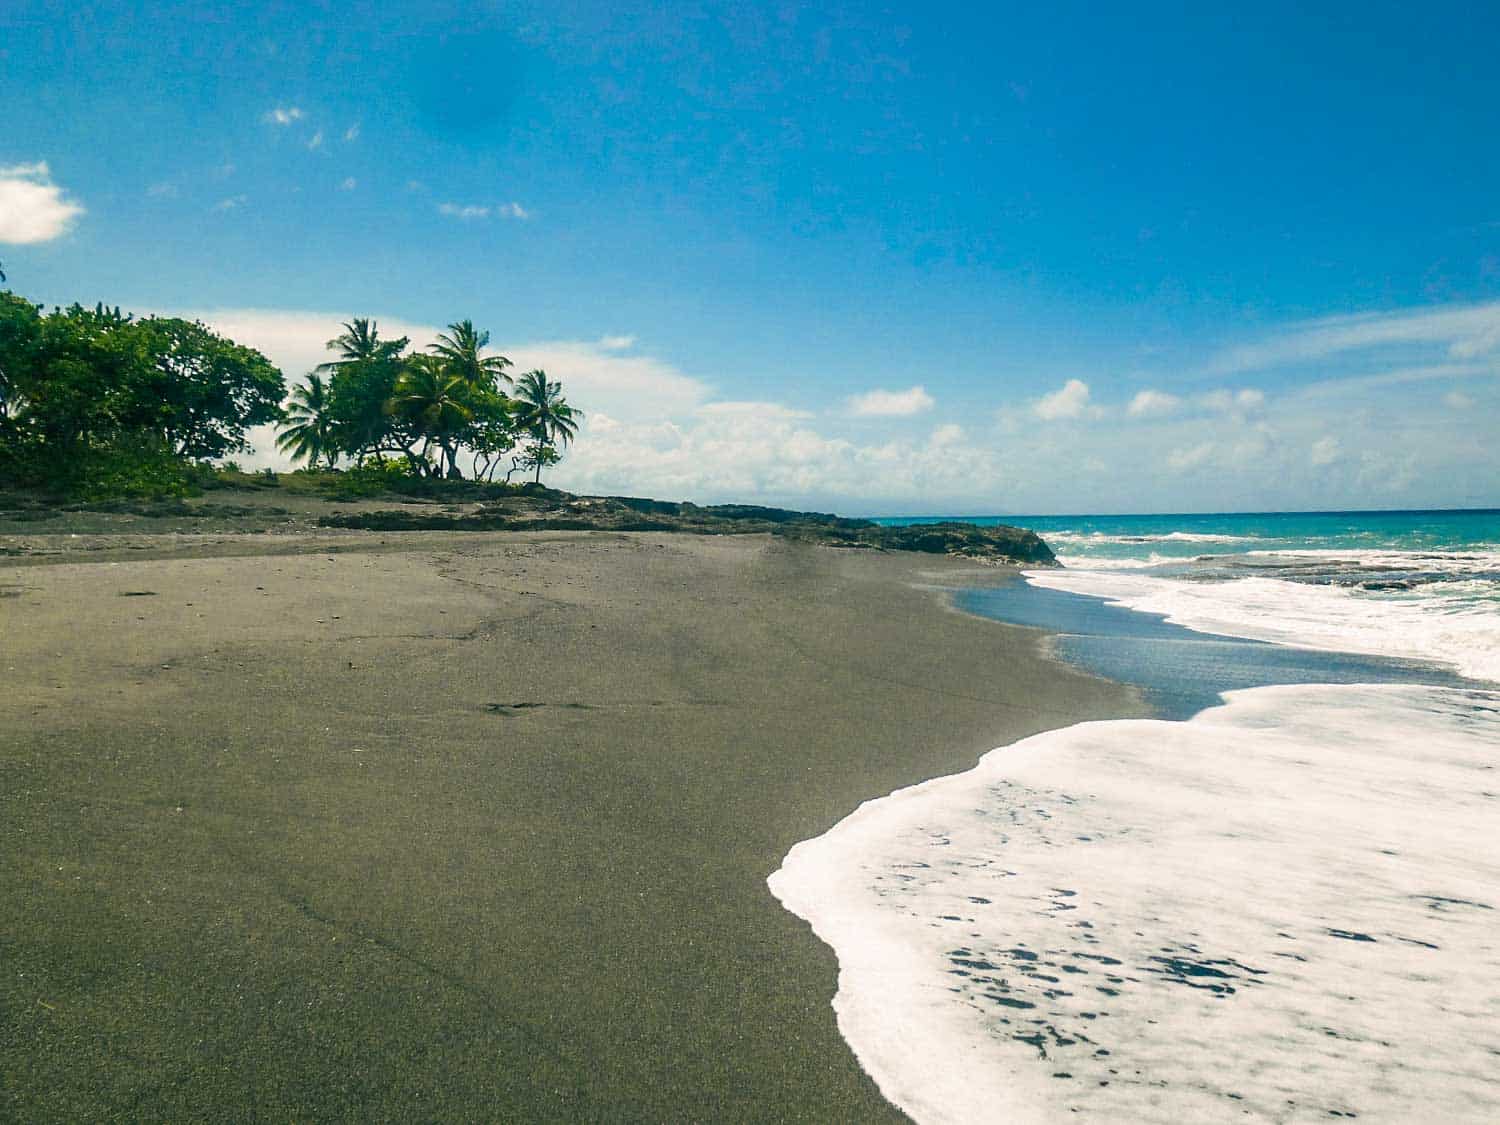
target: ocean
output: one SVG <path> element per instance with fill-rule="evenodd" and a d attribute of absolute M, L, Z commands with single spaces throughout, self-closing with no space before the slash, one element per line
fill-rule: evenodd
<path fill-rule="evenodd" d="M 995 589 L 954 591 L 956 605 L 980 616 L 1044 628 L 1054 657 L 1140 688 L 1157 718 L 1083 723 L 991 751 L 975 769 L 870 800 L 824 835 L 794 847 L 769 884 L 839 955 L 839 1029 L 888 1098 L 920 1122 L 1317 1120 L 1500 1121 L 1500 511 L 975 518 L 1035 528 L 1065 564 Z"/>

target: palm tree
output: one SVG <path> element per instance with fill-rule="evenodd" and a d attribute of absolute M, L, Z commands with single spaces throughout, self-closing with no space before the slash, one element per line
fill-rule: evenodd
<path fill-rule="evenodd" d="M 410 341 L 405 337 L 388 340 L 380 340 L 377 320 L 356 317 L 342 324 L 344 333 L 327 342 L 326 348 L 339 352 L 339 358 L 319 365 L 316 371 L 334 373 L 375 360 L 390 360 L 398 358 Z"/>
<path fill-rule="evenodd" d="M 294 461 L 303 459 L 312 467 L 320 457 L 327 456 L 329 469 L 333 468 L 337 454 L 333 436 L 334 423 L 329 411 L 329 400 L 326 387 L 321 376 L 315 372 L 308 376 L 307 383 L 294 389 L 290 397 L 290 403 L 285 413 L 289 424 L 283 428 L 276 441 L 277 448 L 291 455 Z"/>
<path fill-rule="evenodd" d="M 327 343 L 327 347 L 338 354 L 338 358 L 320 365 L 316 370 L 330 374 L 329 394 L 332 414 L 337 423 L 333 436 L 340 447 L 353 456 L 372 452 L 378 462 L 382 459 L 382 451 L 404 446 L 400 437 L 391 433 L 390 419 L 384 409 L 393 392 L 402 366 L 403 353 L 410 342 L 406 337 L 384 340 L 380 338 L 377 321 L 366 318 L 354 318 L 342 325 L 345 332 Z"/>
<path fill-rule="evenodd" d="M 490 332 L 477 330 L 471 320 L 466 319 L 449 325 L 447 333 L 440 334 L 430 349 L 442 362 L 449 373 L 460 377 L 478 389 L 493 390 L 513 382 L 504 370 L 511 365 L 510 360 L 502 356 L 483 357 L 480 352 L 489 345 Z"/>
<path fill-rule="evenodd" d="M 450 373 L 437 355 L 416 355 L 409 358 L 395 384 L 395 391 L 389 403 L 391 413 L 411 422 L 423 436 L 424 442 L 420 457 L 424 459 L 429 444 L 437 445 L 447 466 L 447 476 L 461 476 L 457 466 L 458 437 L 473 416 L 473 410 L 468 401 L 472 388 L 463 377 Z"/>
<path fill-rule="evenodd" d="M 515 409 L 516 427 L 531 436 L 533 443 L 532 455 L 536 469 L 535 481 L 539 484 L 542 467 L 546 460 L 546 451 L 555 444 L 567 445 L 576 435 L 578 422 L 583 416 L 582 412 L 568 405 L 562 397 L 561 383 L 548 381 L 545 371 L 536 370 L 524 373 L 516 384 Z"/>

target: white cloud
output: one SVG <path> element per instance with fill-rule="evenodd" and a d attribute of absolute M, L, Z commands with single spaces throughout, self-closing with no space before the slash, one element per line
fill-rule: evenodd
<path fill-rule="evenodd" d="M 1217 389 L 1198 396 L 1196 400 L 1200 406 L 1209 410 L 1220 412 L 1240 411 L 1246 412 L 1258 409 L 1264 405 L 1265 399 L 1263 392 L 1253 389 L 1243 389 L 1236 391 L 1225 389 Z"/>
<path fill-rule="evenodd" d="M 172 182 L 159 182 L 149 186 L 147 190 L 148 197 L 155 198 L 175 198 L 178 194 L 178 187 Z"/>
<path fill-rule="evenodd" d="M 353 191 L 357 186 L 357 180 L 351 176 L 345 178 L 340 185 L 340 189 L 344 191 Z"/>
<path fill-rule="evenodd" d="M 86 213 L 82 205 L 66 197 L 63 189 L 53 183 L 48 163 L 42 162 L 0 167 L 0 243 L 31 244 L 49 241 L 68 233 L 76 218 Z"/>
<path fill-rule="evenodd" d="M 1191 447 L 1174 450 L 1168 457 L 1168 463 L 1174 470 L 1183 471 L 1199 467 L 1211 457 L 1215 448 L 1213 442 L 1203 442 Z"/>
<path fill-rule="evenodd" d="M 1475 400 L 1469 395 L 1458 391 L 1451 391 L 1443 396 L 1443 403 L 1454 410 L 1468 410 L 1473 408 L 1476 404 Z"/>
<path fill-rule="evenodd" d="M 1309 462 L 1316 467 L 1324 467 L 1332 464 L 1341 456 L 1340 444 L 1337 438 L 1330 436 L 1325 436 L 1313 443 L 1309 452 Z"/>
<path fill-rule="evenodd" d="M 627 350 L 634 346 L 636 339 L 635 335 L 611 335 L 600 338 L 598 345 L 602 350 L 613 351 Z"/>
<path fill-rule="evenodd" d="M 1444 307 L 1407 312 L 1336 317 L 1296 324 L 1265 342 L 1226 350 L 1210 364 L 1209 372 L 1222 375 L 1323 359 L 1331 355 L 1397 345 L 1442 346 L 1452 359 L 1468 359 L 1500 350 L 1500 301 L 1477 305 Z"/>
<path fill-rule="evenodd" d="M 965 432 L 959 424 L 946 424 L 936 428 L 930 436 L 929 441 L 932 446 L 940 448 L 956 445 L 962 442 L 965 437 Z"/>
<path fill-rule="evenodd" d="M 990 451 L 954 444 L 943 446 L 944 457 L 932 456 L 932 444 L 909 439 L 866 445 L 815 430 L 804 413 L 772 403 L 709 403 L 680 421 L 659 419 L 589 428 L 554 475 L 560 487 L 593 492 L 623 492 L 705 502 L 733 500 L 804 505 L 852 512 L 878 498 L 911 507 L 965 494 L 979 478 L 992 488 L 1003 477 Z"/>
<path fill-rule="evenodd" d="M 1076 418 L 1083 414 L 1089 403 L 1090 397 L 1090 387 L 1079 379 L 1070 379 L 1058 390 L 1042 397 L 1033 404 L 1033 412 L 1045 421 Z"/>
<path fill-rule="evenodd" d="M 306 147 L 310 150 L 317 150 L 324 144 L 324 134 L 321 130 L 317 130 L 309 139 L 306 143 Z"/>
<path fill-rule="evenodd" d="M 1127 414 L 1131 417 L 1157 417 L 1166 416 L 1176 412 L 1182 406 L 1182 399 L 1172 394 L 1151 389 L 1147 389 L 1139 392 L 1133 397 L 1127 408 Z"/>
<path fill-rule="evenodd" d="M 248 201 L 248 197 L 243 194 L 222 199 L 212 206 L 211 211 L 216 212 L 226 212 L 237 209 L 242 206 Z"/>
<path fill-rule="evenodd" d="M 486 218 L 490 215 L 492 209 L 488 206 L 476 205 L 460 205 L 449 202 L 439 203 L 437 209 L 440 214 L 465 221 Z"/>
<path fill-rule="evenodd" d="M 490 218 L 492 214 L 498 217 L 525 220 L 531 219 L 533 214 L 516 202 L 498 204 L 493 206 L 476 204 L 462 205 L 450 202 L 439 203 L 437 209 L 440 214 L 466 221 Z M 420 186 L 414 182 L 408 185 L 410 190 L 419 190 Z"/>
<path fill-rule="evenodd" d="M 863 394 L 853 396 L 848 399 L 849 412 L 856 416 L 909 416 L 931 409 L 935 402 L 922 385 L 916 385 L 903 391 L 874 390 Z"/>
<path fill-rule="evenodd" d="M 263 120 L 268 123 L 283 126 L 290 125 L 306 116 L 301 108 L 294 106 L 288 107 L 277 107 L 269 111 L 264 115 Z"/>
<path fill-rule="evenodd" d="M 562 381 L 568 400 L 587 411 L 600 410 L 621 422 L 691 414 L 712 397 L 708 383 L 684 373 L 665 361 L 639 354 L 621 354 L 619 349 L 608 349 L 595 342 L 571 341 L 545 341 L 502 346 L 501 350 L 514 363 L 513 372 L 544 369 L 550 378 Z M 725 410 L 744 404 L 718 404 Z"/>
<path fill-rule="evenodd" d="M 359 123 L 355 123 L 346 130 L 343 136 L 344 142 L 352 142 L 358 139 L 361 131 L 361 127 Z"/>

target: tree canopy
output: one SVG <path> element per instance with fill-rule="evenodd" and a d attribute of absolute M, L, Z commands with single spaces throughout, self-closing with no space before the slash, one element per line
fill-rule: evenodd
<path fill-rule="evenodd" d="M 201 323 L 177 318 L 135 318 L 97 304 L 92 310 L 78 304 L 48 313 L 12 293 L 0 293 L 0 455 L 14 474 L 62 484 L 86 474 L 91 461 L 126 448 L 182 461 L 212 459 L 247 450 L 246 430 L 278 419 L 285 386 L 282 375 L 262 353 L 234 343 Z"/>
<path fill-rule="evenodd" d="M 490 334 L 467 319 L 452 322 L 427 349 L 413 350 L 407 337 L 383 338 L 374 319 L 353 317 L 327 346 L 332 354 L 287 395 L 284 377 L 265 356 L 220 334 L 201 322 L 169 317 L 136 318 L 105 306 L 55 308 L 49 312 L 9 291 L 0 291 L 0 468 L 6 479 L 69 488 L 100 474 L 118 478 L 121 465 L 149 463 L 165 470 L 249 451 L 249 428 L 277 421 L 277 448 L 311 468 L 373 462 L 387 472 L 482 480 L 534 469 L 536 481 L 576 434 L 581 413 L 566 402 L 560 384 L 536 370 L 511 378 L 511 361 L 490 348 Z"/>
<path fill-rule="evenodd" d="M 474 479 L 491 479 L 509 457 L 513 472 L 549 464 L 559 459 L 555 447 L 572 439 L 579 414 L 562 400 L 560 384 L 543 381 L 539 400 L 528 405 L 534 371 L 522 375 L 517 385 L 507 371 L 511 360 L 489 352 L 490 335 L 467 319 L 451 323 L 425 351 L 408 351 L 408 338 L 383 339 L 374 320 L 357 317 L 343 324 L 344 332 L 327 344 L 336 357 L 320 365 L 293 394 L 280 442 L 283 449 L 311 463 L 324 456 L 331 466 L 339 456 L 361 464 L 395 455 L 416 474 L 437 477 L 462 477 L 465 463 Z M 512 386 L 523 388 L 516 398 L 511 397 Z"/>

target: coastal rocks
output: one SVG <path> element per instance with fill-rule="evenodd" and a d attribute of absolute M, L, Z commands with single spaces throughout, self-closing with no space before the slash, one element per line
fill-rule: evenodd
<path fill-rule="evenodd" d="M 461 511 L 429 512 L 393 509 L 326 515 L 317 520 L 321 526 L 384 531 L 536 531 L 559 530 L 665 531 L 715 535 L 763 533 L 836 547 L 946 554 L 981 560 L 1040 566 L 1058 565 L 1046 542 L 1029 530 L 1004 525 L 984 526 L 952 522 L 895 527 L 834 515 L 749 505 L 699 505 L 626 497 L 578 497 L 553 492 L 545 497 L 514 496 Z"/>
<path fill-rule="evenodd" d="M 900 527 L 878 526 L 861 532 L 859 537 L 870 545 L 889 550 L 902 550 L 1019 562 L 1035 566 L 1059 566 L 1048 545 L 1034 531 L 1006 525 L 980 526 L 962 523 L 939 523 Z"/>

